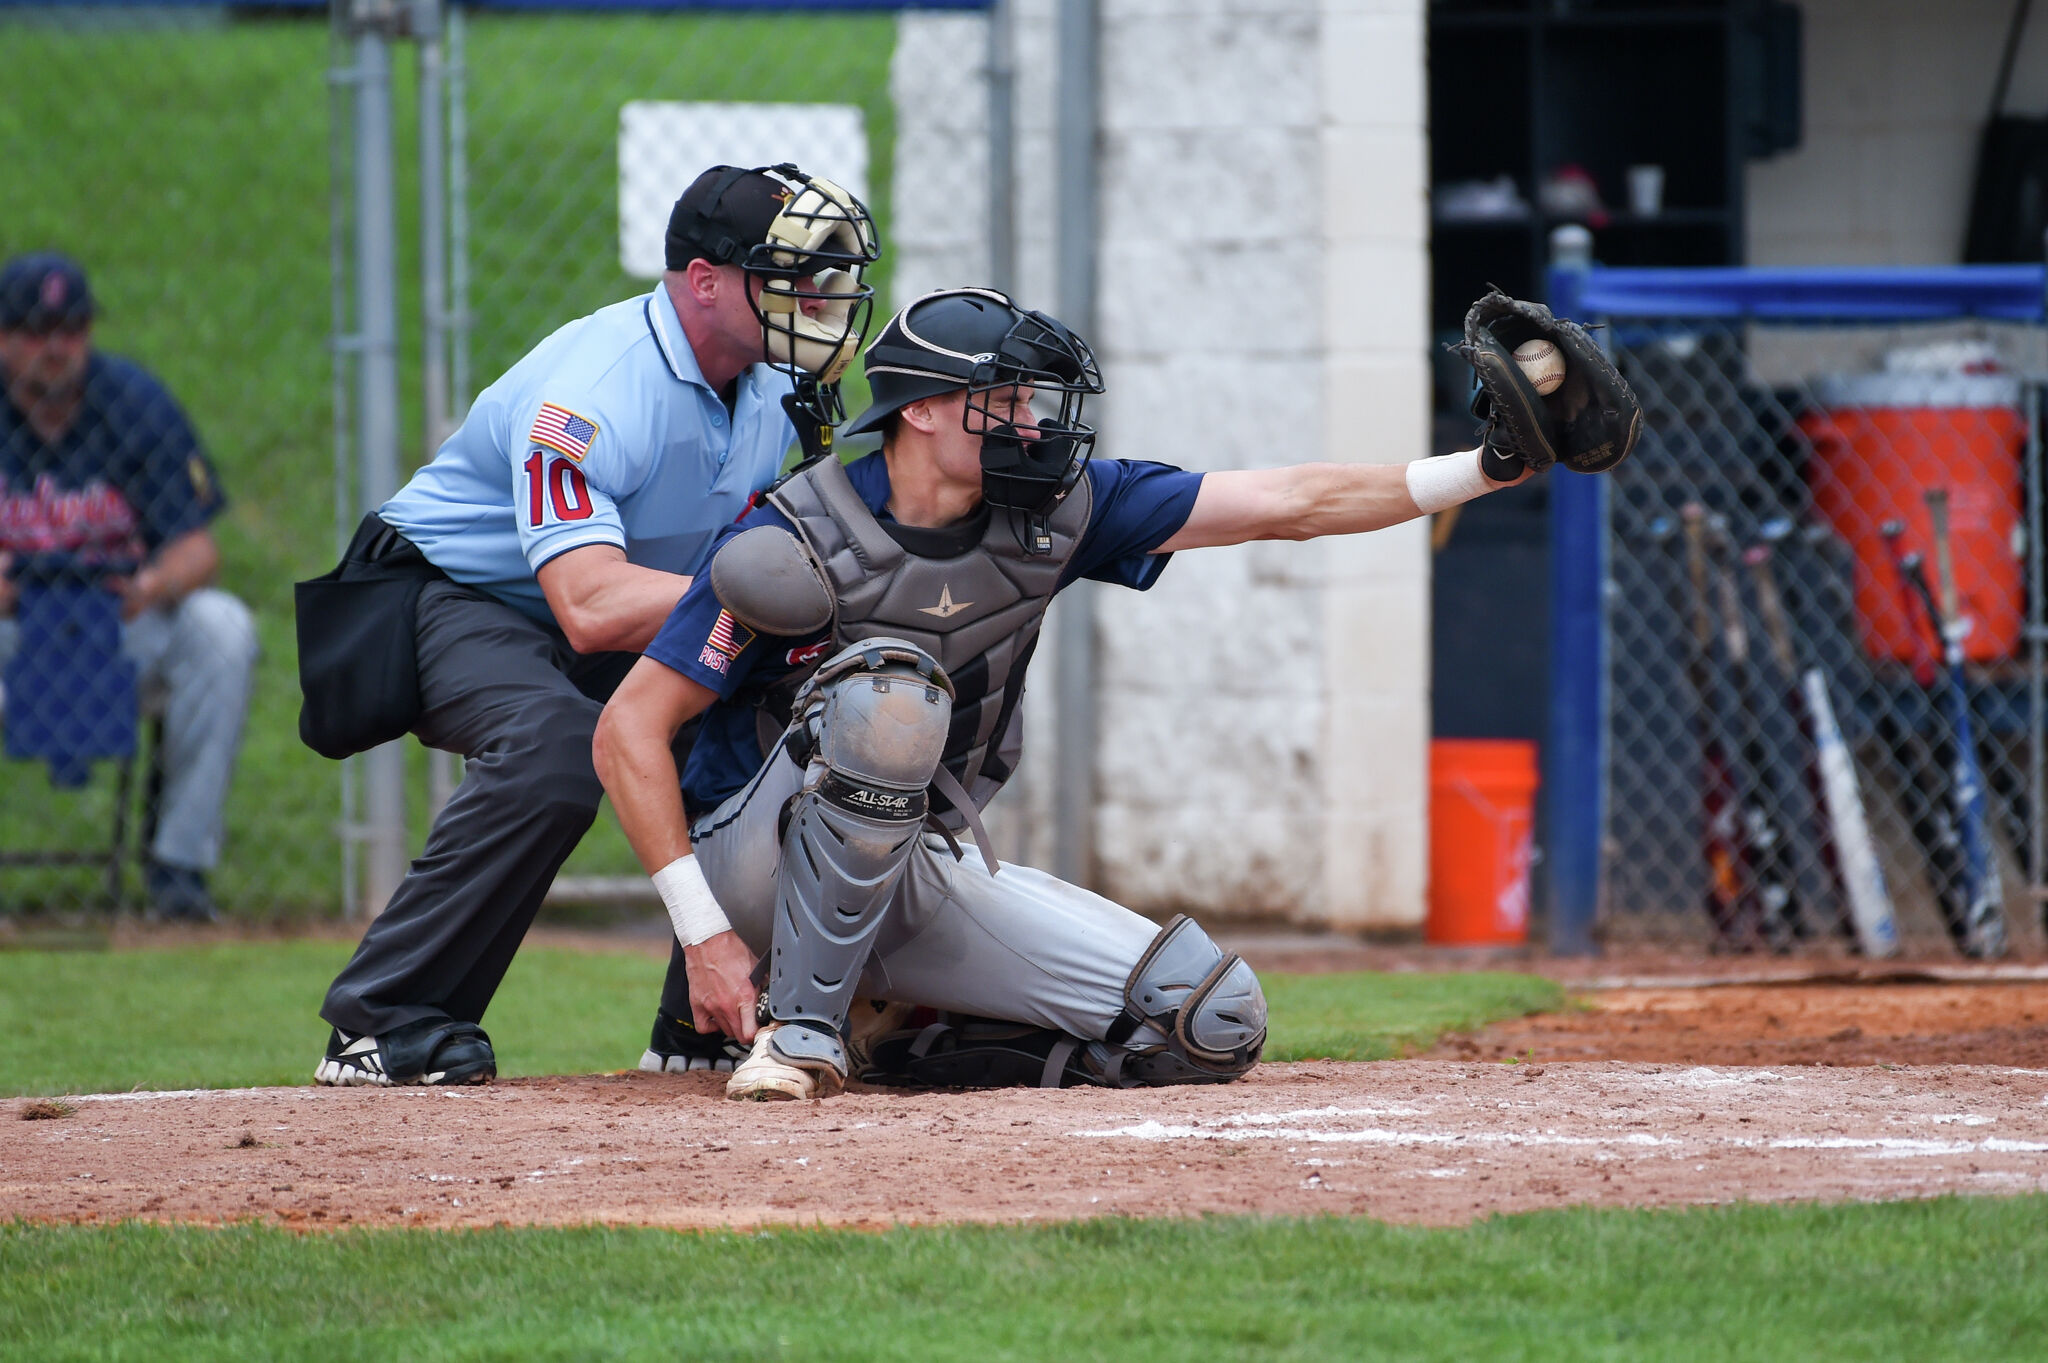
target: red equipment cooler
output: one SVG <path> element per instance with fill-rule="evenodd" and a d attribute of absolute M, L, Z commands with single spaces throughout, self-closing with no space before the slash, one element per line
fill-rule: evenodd
<path fill-rule="evenodd" d="M 1942 588 L 1924 490 L 1944 487 L 1950 494 L 1951 536 L 1960 613 L 1973 623 L 1963 643 L 1967 659 L 1982 662 L 2011 656 L 2022 637 L 2023 603 L 2019 529 L 2023 433 L 2018 380 L 2006 375 L 1880 373 L 1829 378 L 1815 384 L 1819 407 L 1798 419 L 1815 452 L 1807 472 L 1816 508 L 1854 551 L 1854 598 L 1863 647 L 1875 659 L 1915 663 L 1934 645 L 1923 619 L 1905 614 L 1903 593 L 1880 529 L 1891 518 L 1904 522 L 1900 553 L 1920 551 L 1937 594 Z"/>

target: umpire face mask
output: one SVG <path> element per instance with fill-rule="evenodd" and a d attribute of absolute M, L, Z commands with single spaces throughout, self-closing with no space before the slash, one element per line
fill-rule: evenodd
<path fill-rule="evenodd" d="M 1104 391 L 1092 353 L 1080 338 L 1043 313 L 1022 313 L 995 353 L 978 357 L 962 418 L 968 432 L 980 435 L 983 496 L 989 505 L 1037 515 L 1050 511 L 1073 488 L 1092 453 L 1096 432 L 1081 420 L 1084 397 Z"/>

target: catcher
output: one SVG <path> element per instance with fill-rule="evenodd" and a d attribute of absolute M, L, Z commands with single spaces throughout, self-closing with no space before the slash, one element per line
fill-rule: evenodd
<path fill-rule="evenodd" d="M 1230 1081 L 1256 1064 L 1266 1036 L 1266 1003 L 1254 971 L 1183 915 L 1163 926 L 1033 868 L 994 863 L 976 817 L 1017 765 L 1020 694 L 1047 602 L 1079 577 L 1149 589 L 1178 549 L 1367 532 L 1457 505 L 1557 462 L 1594 472 L 1625 458 L 1641 418 L 1632 394 L 1584 332 L 1534 306 L 1490 296 L 1468 318 L 1468 354 L 1480 375 L 1486 438 L 1473 450 L 1403 465 L 1313 465 L 1201 475 L 1157 464 L 1094 458 L 1083 402 L 1104 389 L 1089 347 L 1061 323 L 983 288 L 929 293 L 893 318 L 864 356 L 874 404 L 846 430 L 883 432 L 882 450 L 846 466 L 828 458 L 799 467 L 733 528 L 601 714 L 594 763 L 629 838 L 668 906 L 686 966 L 664 990 L 662 1025 L 691 1031 L 698 1060 L 729 1047 L 731 1098 L 812 1098 L 838 1092 L 848 1076 L 926 1085 L 1156 1085 Z M 1541 397 L 1511 356 L 1531 336 L 1552 340 L 1566 360 L 1563 384 Z M 704 727 L 679 780 L 670 740 L 700 714 Z M 685 1068 L 652 1048 L 642 1068 Z M 930 1026 L 906 1027 L 913 1007 L 935 1011 Z"/>

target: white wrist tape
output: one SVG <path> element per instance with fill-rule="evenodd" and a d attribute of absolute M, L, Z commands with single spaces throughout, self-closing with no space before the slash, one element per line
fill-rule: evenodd
<path fill-rule="evenodd" d="M 1405 466 L 1406 488 L 1420 511 L 1425 514 L 1440 512 L 1474 499 L 1492 490 L 1493 486 L 1481 473 L 1479 449 L 1412 461 Z"/>
<path fill-rule="evenodd" d="M 712 893 L 693 853 L 679 858 L 652 874 L 652 880 L 666 908 L 678 939 L 685 947 L 693 946 L 732 928 Z"/>

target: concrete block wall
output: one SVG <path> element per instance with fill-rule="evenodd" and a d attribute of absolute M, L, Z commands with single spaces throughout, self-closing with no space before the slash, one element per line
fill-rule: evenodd
<path fill-rule="evenodd" d="M 1751 165 L 1747 173 L 1749 261 L 1761 265 L 1848 264 L 1938 264 L 1959 262 L 1969 207 L 1978 135 L 1986 115 L 2012 9 L 2011 0 L 1947 0 L 1936 6 L 1913 0 L 1804 0 L 1804 139 L 1798 150 Z M 2048 16 L 2036 11 L 2020 51 L 2006 108 L 2014 113 L 2048 114 Z"/>
<path fill-rule="evenodd" d="M 1423 0 L 1105 0 L 1102 10 L 1101 223 L 1095 344 L 1111 389 L 1096 411 L 1101 454 L 1217 471 L 1320 460 L 1402 462 L 1428 453 L 1426 152 Z M 1100 654 L 1097 844 L 1102 891 L 1142 911 L 1278 917 L 1354 928 L 1418 924 L 1426 886 L 1427 549 L 1421 524 L 1339 542 L 1261 544 L 1180 555 L 1150 594 L 1104 588 L 1094 598 Z M 906 183 L 947 179 L 946 148 L 985 140 L 984 105 L 941 93 L 935 67 L 981 62 L 979 19 L 906 14 L 893 77 L 898 111 L 895 272 L 899 300 L 941 283 L 978 282 L 987 220 L 978 177 L 946 197 Z M 1017 0 L 1020 299 L 1050 306 L 1052 231 L 1052 0 Z M 1042 649 L 1026 711 L 1031 758 L 990 821 L 1006 856 L 1049 865 L 1051 707 L 1054 658 Z M 984 166 L 979 150 L 950 164 Z"/>

